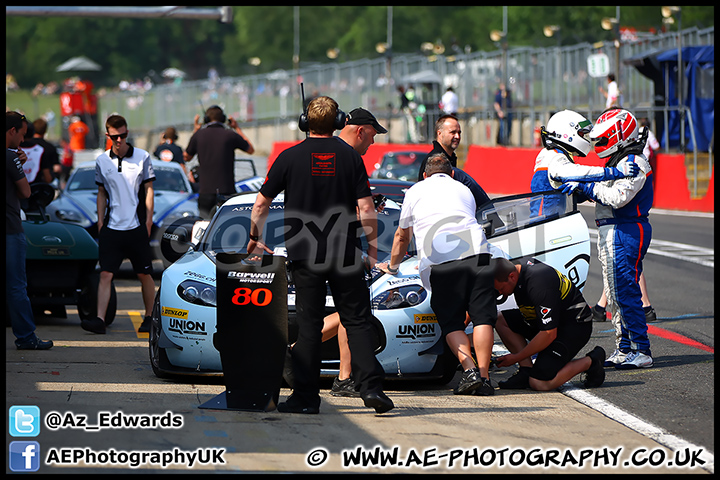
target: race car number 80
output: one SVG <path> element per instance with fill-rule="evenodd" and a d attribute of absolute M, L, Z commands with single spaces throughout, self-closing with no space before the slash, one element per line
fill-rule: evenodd
<path fill-rule="evenodd" d="M 261 288 L 252 290 L 246 287 L 236 288 L 232 299 L 232 303 L 238 305 L 245 305 L 250 304 L 261 307 L 269 304 L 272 300 L 272 293 L 269 289 Z"/>

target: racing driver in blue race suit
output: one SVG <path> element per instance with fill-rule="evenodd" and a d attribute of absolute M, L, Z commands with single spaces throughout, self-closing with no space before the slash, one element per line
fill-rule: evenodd
<path fill-rule="evenodd" d="M 635 177 L 601 181 L 569 182 L 562 186 L 563 193 L 581 192 L 586 198 L 596 202 L 596 223 L 598 227 L 598 245 L 599 257 L 602 267 L 604 288 L 616 333 L 616 349 L 606 360 L 605 365 L 621 369 L 647 368 L 653 365 L 647 326 L 642 304 L 640 287 L 638 281 L 642 272 L 642 261 L 650 243 L 652 230 L 648 217 L 653 201 L 652 171 L 649 162 L 642 153 L 646 139 L 647 132 L 644 128 L 640 136 L 637 119 L 628 111 L 617 107 L 604 111 L 588 134 L 599 158 L 607 158 L 606 167 L 612 167 L 625 160 L 637 163 L 641 173 Z"/>

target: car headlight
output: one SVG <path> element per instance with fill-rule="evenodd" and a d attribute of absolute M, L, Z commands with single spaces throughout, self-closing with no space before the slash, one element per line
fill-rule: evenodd
<path fill-rule="evenodd" d="M 216 290 L 215 286 L 192 280 L 187 280 L 180 283 L 177 288 L 177 292 L 180 297 L 187 302 L 198 305 L 205 306 L 211 306 L 216 307 Z"/>
<path fill-rule="evenodd" d="M 409 285 L 398 287 L 387 290 L 372 298 L 372 308 L 380 310 L 386 310 L 412 307 L 421 304 L 427 297 L 427 292 L 421 285 Z"/>

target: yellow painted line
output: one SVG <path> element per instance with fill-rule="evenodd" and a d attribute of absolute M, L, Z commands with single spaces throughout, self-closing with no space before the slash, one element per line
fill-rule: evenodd
<path fill-rule="evenodd" d="M 75 392 L 106 393 L 150 393 L 155 394 L 159 393 L 178 394 L 219 394 L 226 390 L 224 385 L 176 384 L 147 384 L 125 383 L 103 383 L 59 382 L 36 382 L 35 386 L 38 391 L 57 391 L 66 392 L 71 390 Z"/>
<path fill-rule="evenodd" d="M 128 311 L 128 314 L 133 325 L 138 338 L 146 339 L 150 337 L 148 332 L 139 332 L 138 330 L 141 324 L 144 317 L 144 312 L 134 311 Z"/>

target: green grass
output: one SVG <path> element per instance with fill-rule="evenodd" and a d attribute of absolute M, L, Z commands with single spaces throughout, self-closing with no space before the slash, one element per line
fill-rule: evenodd
<path fill-rule="evenodd" d="M 6 110 L 13 110 L 23 113 L 31 122 L 40 117 L 45 117 L 47 112 L 52 111 L 54 114 L 53 124 L 49 126 L 46 139 L 52 142 L 59 142 L 61 135 L 61 123 L 59 94 L 33 96 L 31 90 L 6 91 Z"/>

